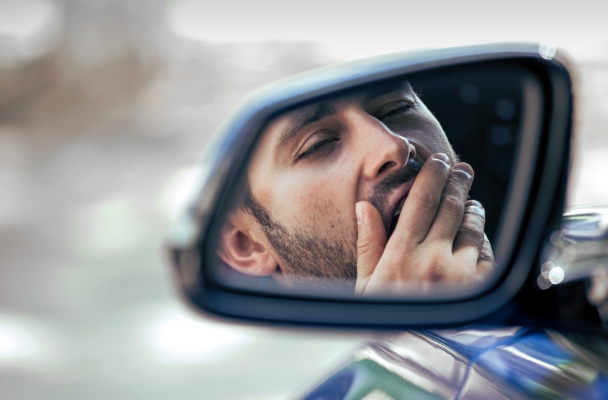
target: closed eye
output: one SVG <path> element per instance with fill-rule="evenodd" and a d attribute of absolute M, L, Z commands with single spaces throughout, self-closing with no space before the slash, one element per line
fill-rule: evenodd
<path fill-rule="evenodd" d="M 402 116 L 407 113 L 412 109 L 411 105 L 407 103 L 401 103 L 400 106 L 394 108 L 388 111 L 382 115 L 377 118 L 382 121 L 388 119 L 396 118 Z"/>
<path fill-rule="evenodd" d="M 401 99 L 403 100 L 392 101 L 385 104 L 376 112 L 376 118 L 383 122 L 393 119 L 397 119 L 403 116 L 416 108 L 416 102 L 405 99 Z"/>
<path fill-rule="evenodd" d="M 339 138 L 330 138 L 321 140 L 315 143 L 311 146 L 305 151 L 298 156 L 298 160 L 305 159 L 323 151 L 328 150 L 332 147 L 335 142 L 339 141 Z"/>

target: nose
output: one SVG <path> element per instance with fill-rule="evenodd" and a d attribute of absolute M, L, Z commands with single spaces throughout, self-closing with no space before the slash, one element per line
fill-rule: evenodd
<path fill-rule="evenodd" d="M 385 125 L 369 114 L 361 115 L 357 124 L 358 138 L 361 144 L 361 149 L 363 156 L 362 174 L 365 179 L 374 182 L 401 169 L 406 165 L 408 161 L 416 156 L 416 149 L 405 137 L 397 135 L 390 131 Z"/>

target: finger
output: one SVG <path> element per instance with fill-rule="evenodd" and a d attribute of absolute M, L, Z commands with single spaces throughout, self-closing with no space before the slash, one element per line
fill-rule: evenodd
<path fill-rule="evenodd" d="M 453 245 L 453 254 L 459 261 L 465 270 L 468 265 L 471 273 L 476 273 L 476 265 L 480 255 L 484 241 L 485 212 L 481 204 L 474 200 L 470 200 L 465 203 L 465 208 L 464 215 Z"/>
<path fill-rule="evenodd" d="M 496 265 L 491 245 L 486 235 L 484 233 L 484 241 L 477 263 L 477 273 L 483 276 L 487 276 L 496 270 Z"/>
<path fill-rule="evenodd" d="M 453 253 L 466 250 L 472 248 L 476 250 L 476 254 L 475 261 L 476 261 L 484 243 L 485 211 L 482 205 L 478 201 L 470 200 L 464 204 L 464 213 L 461 224 L 459 228 L 453 244 Z"/>
<path fill-rule="evenodd" d="M 355 289 L 355 293 L 361 293 L 363 292 L 383 253 L 386 243 L 386 232 L 381 214 L 374 206 L 367 202 L 361 201 L 356 204 L 356 211 L 358 232 L 357 243 L 357 280 Z"/>
<path fill-rule="evenodd" d="M 419 173 L 412 187 L 404 204 L 396 227 L 391 237 L 391 242 L 401 243 L 405 241 L 419 243 L 425 239 L 437 212 L 441 198 L 441 194 L 447 180 L 449 171 L 448 157 L 442 153 L 437 153 L 427 159 Z"/>
<path fill-rule="evenodd" d="M 463 163 L 458 163 L 451 169 L 444 189 L 441 198 L 436 217 L 428 234 L 425 240 L 438 241 L 443 241 L 452 244 L 463 220 L 464 206 L 473 178 L 473 171 L 469 164 Z"/>

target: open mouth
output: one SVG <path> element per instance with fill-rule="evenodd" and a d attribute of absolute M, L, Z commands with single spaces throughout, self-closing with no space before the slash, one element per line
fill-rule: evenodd
<path fill-rule="evenodd" d="M 391 236 L 396 227 L 405 202 L 418 174 L 422 167 L 423 163 L 411 158 L 403 169 L 387 177 L 378 185 L 377 196 L 372 196 L 371 201 L 381 213 L 387 234 L 387 238 Z"/>

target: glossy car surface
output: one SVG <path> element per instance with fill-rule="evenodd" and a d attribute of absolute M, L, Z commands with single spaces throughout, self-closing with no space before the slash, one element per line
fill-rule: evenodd
<path fill-rule="evenodd" d="M 566 398 L 603 399 L 608 391 L 608 376 L 606 359 L 608 348 L 605 341 L 597 337 L 523 328 L 486 329 L 466 328 L 449 331 L 421 331 L 405 332 L 379 338 L 356 350 L 342 368 L 302 398 L 308 400 L 351 399 L 511 399 Z"/>

